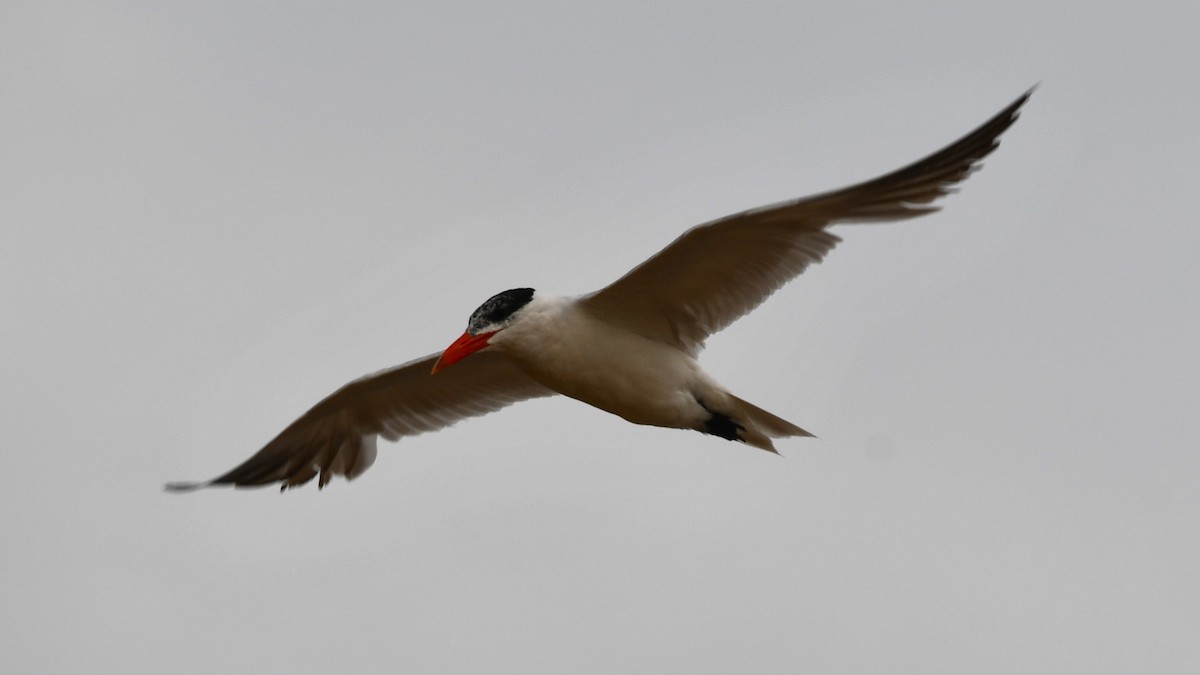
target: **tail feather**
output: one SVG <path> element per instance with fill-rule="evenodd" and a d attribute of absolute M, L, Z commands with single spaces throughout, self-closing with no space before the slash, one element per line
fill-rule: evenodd
<path fill-rule="evenodd" d="M 771 438 L 798 437 L 814 437 L 814 435 L 798 426 L 735 396 L 730 395 L 738 409 L 734 417 L 743 424 L 744 429 L 740 435 L 742 440 L 749 445 L 772 452 L 777 454 Z"/>

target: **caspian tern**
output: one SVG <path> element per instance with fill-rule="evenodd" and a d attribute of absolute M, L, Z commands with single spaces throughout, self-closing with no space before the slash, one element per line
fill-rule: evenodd
<path fill-rule="evenodd" d="M 932 155 L 879 178 L 834 191 L 741 212 L 690 229 L 664 249 L 610 285 L 586 296 L 560 297 L 528 288 L 506 290 L 485 301 L 470 317 L 465 333 L 445 350 L 351 382 L 315 405 L 241 465 L 208 482 L 167 484 L 170 490 L 187 490 L 213 485 L 258 486 L 281 482 L 282 489 L 303 485 L 318 475 L 321 488 L 336 474 L 354 479 L 374 463 L 378 435 L 390 441 L 447 427 L 462 419 L 486 414 L 523 400 L 561 393 L 637 424 L 693 430 L 774 452 L 773 438 L 812 436 L 807 431 L 732 394 L 701 368 L 697 360 L 707 337 L 730 325 L 830 251 L 841 239 L 826 230 L 835 223 L 895 221 L 920 216 L 940 209 L 931 202 L 954 190 L 999 143 L 999 136 L 1015 122 L 1032 89 L 974 131 Z"/>

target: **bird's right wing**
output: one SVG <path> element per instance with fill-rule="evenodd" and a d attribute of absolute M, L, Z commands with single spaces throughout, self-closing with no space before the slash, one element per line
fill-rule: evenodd
<path fill-rule="evenodd" d="M 280 482 L 283 489 L 303 485 L 319 474 L 319 486 L 323 486 L 336 474 L 352 480 L 366 470 L 375 460 L 377 435 L 389 440 L 441 429 L 465 418 L 487 414 L 521 400 L 552 395 L 556 393 L 532 380 L 497 351 L 481 351 L 451 368 L 434 375 L 430 372 L 439 355 L 435 354 L 351 382 L 314 406 L 255 454 L 231 471 L 204 483 L 168 483 L 167 490 L 189 490 L 212 485 L 259 486 Z"/>
<path fill-rule="evenodd" d="M 932 202 L 952 191 L 955 185 L 970 175 L 981 159 L 998 147 L 1000 135 L 1017 119 L 1018 111 L 1032 92 L 1028 92 L 969 134 L 932 155 L 881 177 L 842 189 L 738 213 L 688 230 L 671 244 L 609 286 L 581 299 L 581 306 L 610 323 L 652 339 L 672 344 L 693 354 L 699 352 L 706 338 L 755 308 L 776 290 L 820 260 L 841 240 L 825 228 L 837 222 L 877 222 L 914 218 L 940 209 Z"/>

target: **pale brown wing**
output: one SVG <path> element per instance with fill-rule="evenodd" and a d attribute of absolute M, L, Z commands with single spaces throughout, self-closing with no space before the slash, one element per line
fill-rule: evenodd
<path fill-rule="evenodd" d="M 842 189 L 738 213 L 688 230 L 671 244 L 606 288 L 582 299 L 583 306 L 601 318 L 649 338 L 675 345 L 693 354 L 702 350 L 704 340 L 755 308 L 778 289 L 824 257 L 841 239 L 824 229 L 837 222 L 876 222 L 911 218 L 939 210 L 931 202 L 948 193 L 972 172 L 979 161 L 998 147 L 1000 134 L 1015 122 L 1032 89 L 980 127 L 936 153 L 882 177 Z"/>
<path fill-rule="evenodd" d="M 445 428 L 465 418 L 487 414 L 521 400 L 552 395 L 556 393 L 532 380 L 500 353 L 482 350 L 452 367 L 432 376 L 431 370 L 439 355 L 435 354 L 351 382 L 314 406 L 255 454 L 230 471 L 208 482 L 167 484 L 169 490 L 189 490 L 212 485 L 258 486 L 281 482 L 283 489 L 303 485 L 318 475 L 321 488 L 336 474 L 352 480 L 366 470 L 375 460 L 377 435 L 390 440 Z"/>

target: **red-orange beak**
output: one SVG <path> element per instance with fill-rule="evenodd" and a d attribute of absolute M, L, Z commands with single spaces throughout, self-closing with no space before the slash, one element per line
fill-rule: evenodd
<path fill-rule="evenodd" d="M 471 354 L 487 346 L 489 340 L 498 330 L 474 335 L 466 332 L 447 348 L 432 368 L 433 375 L 465 358 Z"/>

